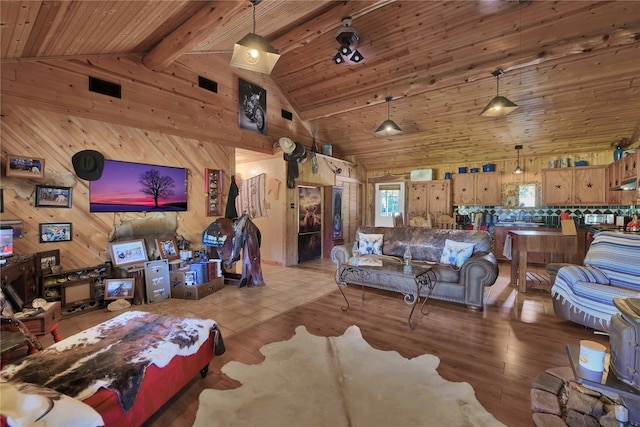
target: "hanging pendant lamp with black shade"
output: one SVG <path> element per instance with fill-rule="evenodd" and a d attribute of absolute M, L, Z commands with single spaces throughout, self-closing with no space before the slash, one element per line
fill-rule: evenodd
<path fill-rule="evenodd" d="M 395 122 L 390 119 L 390 107 L 389 103 L 394 99 L 391 97 L 386 97 L 385 100 L 387 102 L 388 110 L 388 119 L 383 122 L 376 130 L 375 133 L 382 136 L 391 136 L 396 135 L 402 133 L 401 129 Z"/>
<path fill-rule="evenodd" d="M 499 95 L 499 78 L 504 72 L 501 68 L 491 73 L 496 77 L 496 95 L 487 105 L 482 111 L 479 115 L 486 117 L 496 117 L 505 116 L 515 110 L 518 106 L 507 98 Z"/>
<path fill-rule="evenodd" d="M 524 147 L 521 145 L 516 145 L 515 148 L 517 151 L 517 162 L 516 167 L 513 173 L 516 174 L 521 174 L 523 173 L 523 169 L 520 166 L 519 160 L 519 156 L 520 150 Z"/>
<path fill-rule="evenodd" d="M 280 57 L 277 50 L 271 46 L 269 42 L 261 36 L 256 34 L 256 14 L 255 10 L 256 6 L 262 0 L 250 0 L 253 8 L 253 32 L 246 35 L 234 45 L 234 50 L 230 65 L 234 67 L 258 72 L 269 75 Z"/>

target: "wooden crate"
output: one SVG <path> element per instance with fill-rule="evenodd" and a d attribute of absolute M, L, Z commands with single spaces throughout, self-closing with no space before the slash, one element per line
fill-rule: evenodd
<path fill-rule="evenodd" d="M 206 283 L 194 285 L 185 285 L 183 282 L 176 285 L 172 278 L 171 284 L 172 282 L 171 294 L 172 298 L 185 299 L 198 300 L 207 296 L 223 288 L 224 286 L 224 278 L 218 278 Z"/>

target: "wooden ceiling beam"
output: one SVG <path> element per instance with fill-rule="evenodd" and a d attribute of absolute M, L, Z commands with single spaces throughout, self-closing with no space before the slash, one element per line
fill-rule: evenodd
<path fill-rule="evenodd" d="M 246 3 L 240 2 L 214 1 L 210 2 L 173 32 L 165 37 L 143 57 L 143 65 L 154 71 L 163 71 L 180 56 L 192 50 L 199 44 L 211 36 L 216 27 L 232 21 L 246 11 Z"/>
<path fill-rule="evenodd" d="M 481 64 L 474 64 L 448 72 L 446 76 L 437 77 L 428 69 L 417 71 L 415 75 L 399 79 L 395 82 L 390 84 L 388 79 L 381 79 L 380 83 L 366 85 L 361 92 L 355 96 L 345 97 L 341 94 L 339 98 L 327 98 L 322 102 L 311 108 L 300 111 L 301 119 L 311 121 L 338 115 L 383 103 L 387 94 L 401 94 L 405 97 L 409 97 L 423 94 L 436 88 L 440 90 L 456 87 L 465 83 L 488 78 L 495 69 L 496 64 L 503 64 L 503 70 L 510 71 L 598 50 L 619 47 L 636 43 L 640 43 L 640 27 L 628 29 L 622 29 L 588 38 L 582 38 L 558 43 L 554 46 L 542 47 L 538 50 L 523 53 L 520 60 L 509 57 L 499 58 L 489 58 Z"/>

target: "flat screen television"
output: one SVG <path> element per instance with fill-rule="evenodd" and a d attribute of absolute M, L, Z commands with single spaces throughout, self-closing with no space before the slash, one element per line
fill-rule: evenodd
<path fill-rule="evenodd" d="M 144 212 L 187 211 L 187 168 L 182 168 L 109 160 L 105 160 L 103 172 L 100 179 L 89 182 L 90 200 L 90 212 Z"/>
<path fill-rule="evenodd" d="M 4 259 L 13 255 L 13 228 L 9 227 L 4 227 L 0 229 L 0 258 Z"/>

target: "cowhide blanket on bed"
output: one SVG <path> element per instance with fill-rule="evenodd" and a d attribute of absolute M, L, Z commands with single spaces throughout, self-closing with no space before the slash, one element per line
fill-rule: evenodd
<path fill-rule="evenodd" d="M 131 311 L 58 342 L 40 352 L 27 357 L 14 365 L 8 365 L 1 373 L 3 380 L 25 382 L 45 386 L 77 399 L 82 400 L 92 395 L 101 387 L 112 389 L 118 394 L 124 411 L 128 411 L 134 403 L 147 366 L 153 363 L 161 368 L 167 365 L 174 356 L 188 356 L 195 353 L 208 338 L 212 329 L 216 331 L 214 354 L 219 355 L 224 353 L 224 344 L 214 321 L 206 319 L 179 318 L 136 311 Z"/>

